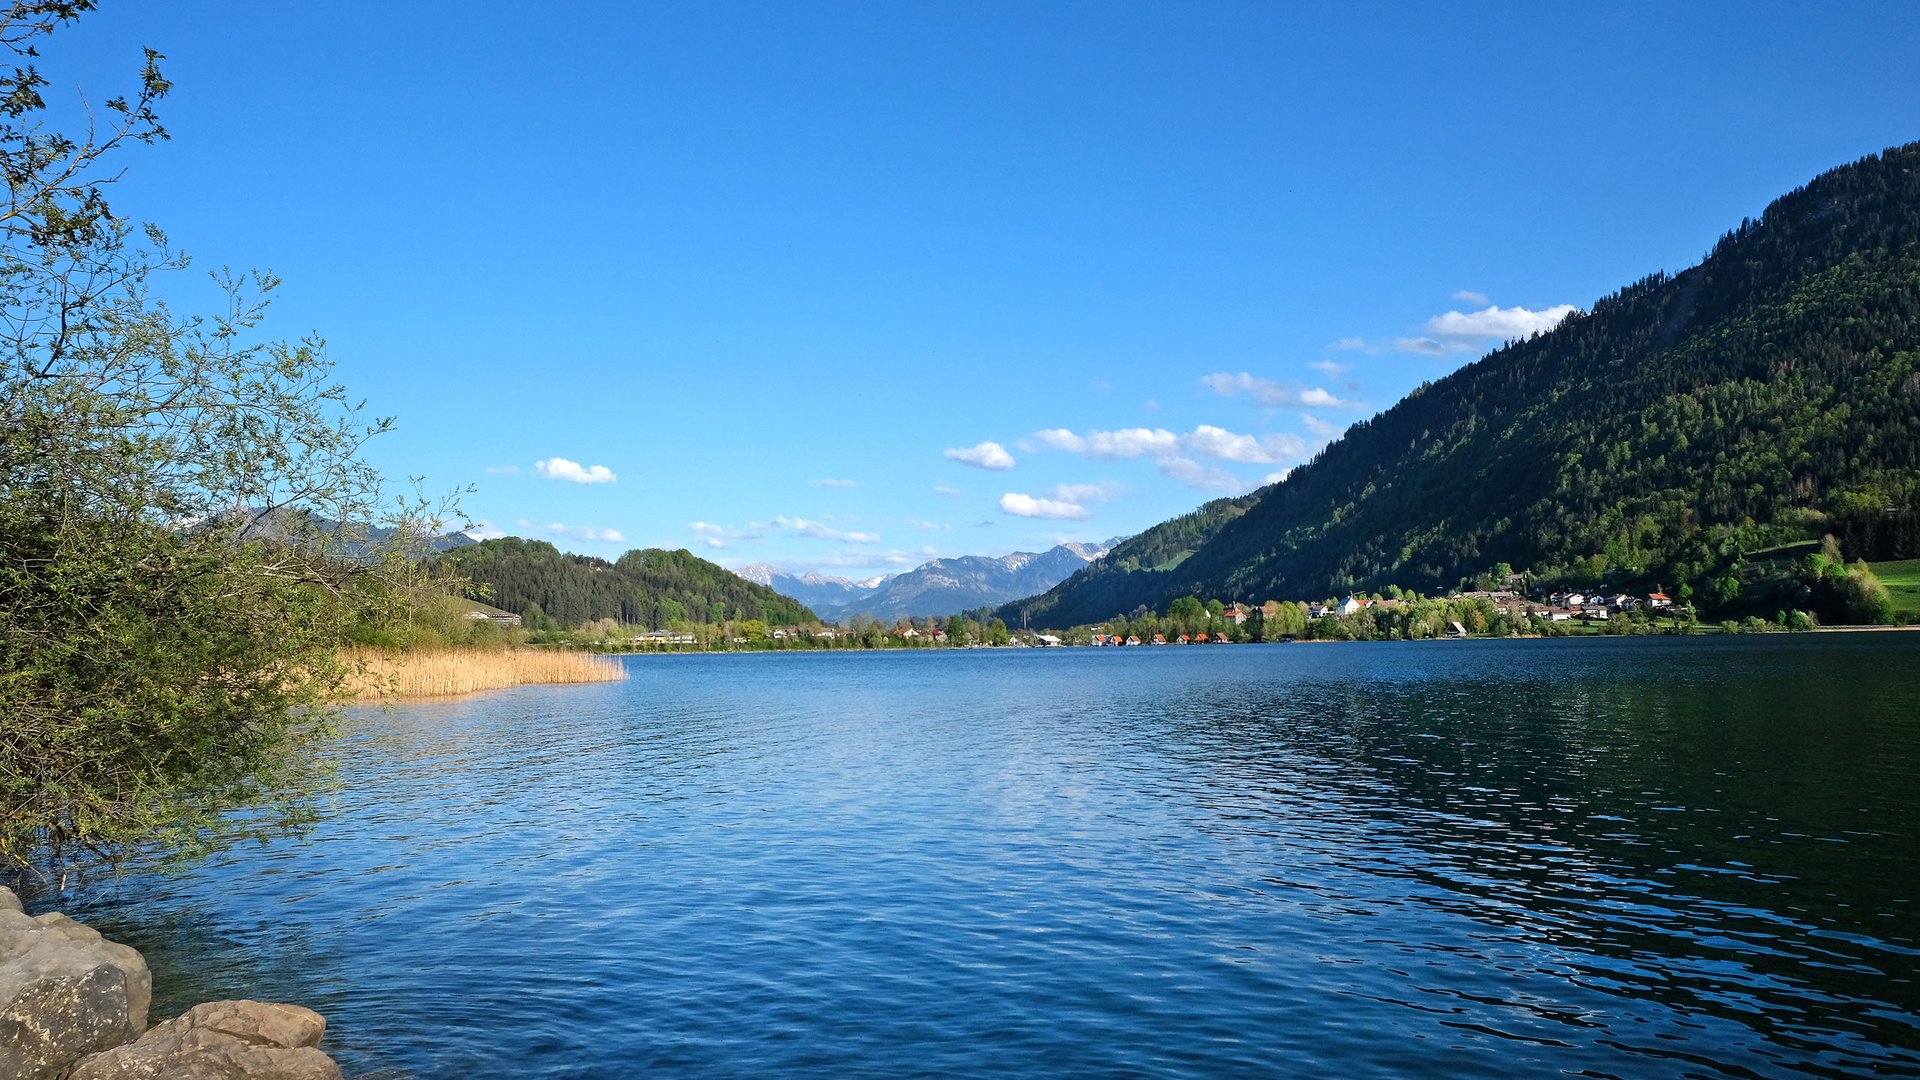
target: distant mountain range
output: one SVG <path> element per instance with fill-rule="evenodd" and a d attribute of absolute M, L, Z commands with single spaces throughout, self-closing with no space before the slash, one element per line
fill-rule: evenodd
<path fill-rule="evenodd" d="M 908 572 L 858 581 L 812 573 L 796 576 L 764 563 L 741 567 L 736 571 L 741 577 L 801 601 L 825 619 L 835 621 L 863 613 L 883 620 L 906 616 L 952 615 L 1045 592 L 1109 551 L 1124 538 L 1117 537 L 1098 544 L 1065 543 L 1043 552 L 1013 552 L 999 557 L 971 556 L 932 560 Z"/>

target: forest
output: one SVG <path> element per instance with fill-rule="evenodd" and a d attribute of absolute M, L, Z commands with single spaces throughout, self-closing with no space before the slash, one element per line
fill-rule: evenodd
<path fill-rule="evenodd" d="M 1698 603 L 1707 617 L 1736 616 L 1753 597 L 1751 560 L 1783 545 L 1834 537 L 1847 560 L 1905 559 L 1920 555 L 1920 154 L 1911 143 L 1829 171 L 1725 235 L 1700 264 L 1677 274 L 1652 273 L 1542 334 L 1507 344 L 1360 424 L 1278 484 L 1148 530 L 1048 593 L 1000 608 L 1008 623 L 1059 626 L 1090 623 L 1191 593 L 1254 602 L 1399 588 L 1442 591 L 1502 563 L 1531 572 L 1536 582 L 1667 588 Z"/>
<path fill-rule="evenodd" d="M 569 627 L 605 619 L 628 625 L 662 629 L 675 624 L 705 625 L 737 620 L 755 620 L 782 626 L 820 621 L 805 605 L 682 550 L 643 549 L 630 551 L 613 562 L 591 556 L 564 554 L 548 542 L 507 537 L 465 546 L 438 557 L 434 568 L 465 581 L 465 595 L 520 615 L 530 629 Z"/>

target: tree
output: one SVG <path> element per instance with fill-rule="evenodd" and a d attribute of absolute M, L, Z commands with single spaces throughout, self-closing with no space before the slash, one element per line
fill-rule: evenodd
<path fill-rule="evenodd" d="M 47 129 L 37 41 L 94 7 L 90 1 L 18 0 L 0 14 L 0 43 L 19 65 L 0 79 L 0 162 L 11 196 L 0 208 L 0 717 L 0 865 L 81 849 L 111 856 L 154 838 L 203 839 L 228 807 L 297 789 L 306 747 L 321 733 L 346 676 L 335 651 L 348 623 L 381 619 L 411 575 L 399 545 L 376 542 L 383 483 L 359 451 L 390 422 L 364 419 L 331 375 L 322 344 L 254 340 L 275 280 L 269 274 L 217 275 L 225 306 L 215 315 L 182 319 L 148 295 L 152 277 L 187 265 L 155 227 L 137 231 L 108 205 L 108 162 L 118 150 L 167 138 L 154 109 L 170 88 L 149 49 L 133 96 L 104 103 L 112 125 L 74 138 Z M 402 540 L 438 529 L 417 503 L 389 517 Z"/>

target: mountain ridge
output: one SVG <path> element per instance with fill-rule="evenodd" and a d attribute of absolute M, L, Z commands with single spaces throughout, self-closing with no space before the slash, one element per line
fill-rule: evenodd
<path fill-rule="evenodd" d="M 1121 538 L 1114 538 L 1100 543 L 1066 542 L 1042 552 L 1016 551 L 997 556 L 973 555 L 933 559 L 908 571 L 858 581 L 811 572 L 796 577 L 768 564 L 750 564 L 734 570 L 740 576 L 801 600 L 824 618 L 837 621 L 860 614 L 885 619 L 905 617 L 947 615 L 989 607 L 1048 588 L 1107 551 Z"/>
<path fill-rule="evenodd" d="M 1239 600 L 1300 599 L 1395 585 L 1433 592 L 1504 563 L 1552 579 L 1664 585 L 1727 606 L 1742 597 L 1744 556 L 1773 544 L 1835 532 L 1849 556 L 1908 554 L 1920 540 L 1920 372 L 1920 142 L 1890 149 L 1824 173 L 1726 234 L 1700 263 L 1676 274 L 1650 273 L 1544 333 L 1502 346 L 1360 423 L 1288 476 L 1218 513 L 1196 512 L 1146 531 L 1046 593 L 1005 605 L 999 617 L 1055 627 L 1091 622 L 1189 594 Z M 1169 527 L 1199 515 L 1183 529 L 1185 547 L 1173 557 Z"/>

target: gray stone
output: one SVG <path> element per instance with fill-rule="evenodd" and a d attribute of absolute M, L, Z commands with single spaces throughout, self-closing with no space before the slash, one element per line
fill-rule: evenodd
<path fill-rule="evenodd" d="M 157 1026 L 134 1042 L 87 1058 L 70 1074 L 73 1080 L 342 1080 L 338 1065 L 316 1047 L 325 1032 L 325 1021 L 318 1013 L 296 1006 L 245 1001 L 224 1001 L 199 1005 L 180 1016 Z"/>
<path fill-rule="evenodd" d="M 0 1077 L 22 1080 L 52 1080 L 88 1054 L 128 1042 L 145 1029 L 151 997 L 151 974 L 136 950 L 105 940 L 99 933 L 57 913 L 28 917 L 12 891 L 0 886 Z"/>

